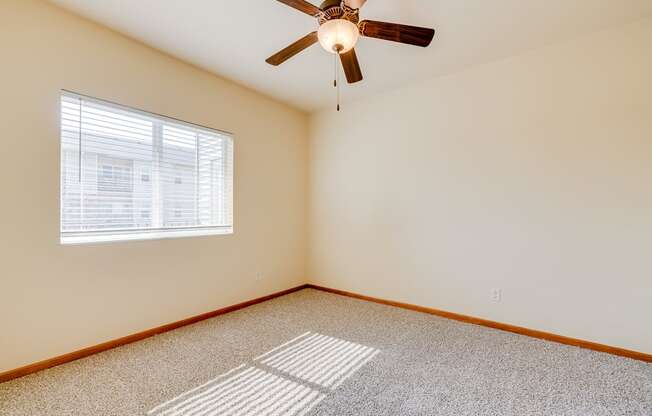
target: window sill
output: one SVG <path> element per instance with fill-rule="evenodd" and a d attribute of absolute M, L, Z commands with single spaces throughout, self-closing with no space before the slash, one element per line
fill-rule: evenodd
<path fill-rule="evenodd" d="M 185 228 L 176 230 L 172 229 L 152 231 L 139 231 L 95 233 L 75 233 L 61 234 L 60 244 L 65 245 L 75 245 L 118 242 L 150 240 L 191 237 L 233 234 L 233 227 L 229 226 L 227 227 L 217 227 L 194 229 Z"/>

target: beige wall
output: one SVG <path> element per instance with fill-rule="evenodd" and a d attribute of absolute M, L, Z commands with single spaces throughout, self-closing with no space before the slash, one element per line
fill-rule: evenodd
<path fill-rule="evenodd" d="M 46 3 L 27 0 L 0 0 L 0 128 L 2 148 L 0 171 L 2 238 L 0 242 L 0 372 L 67 352 L 300 284 L 305 281 L 305 237 L 308 116 L 302 113 L 170 57 Z M 235 133 L 235 235 L 81 246 L 59 246 L 59 90 L 63 88 Z"/>
<path fill-rule="evenodd" d="M 307 115 L 252 91 L 219 78 L 41 1 L 0 0 L 0 129 L 3 147 L 0 168 L 2 238 L 0 242 L 0 372 L 305 282 L 306 250 L 309 246 L 309 277 L 315 283 L 507 322 L 652 353 L 652 327 L 646 324 L 652 314 L 652 76 L 652 19 L 405 88 L 346 106 L 339 115 L 327 110 L 312 117 L 309 130 Z M 63 88 L 235 133 L 235 235 L 79 246 L 59 246 L 59 90 Z M 491 287 L 504 290 L 499 304 L 490 300 Z"/>
<path fill-rule="evenodd" d="M 315 115 L 311 121 L 309 275 L 316 284 L 457 312 L 652 353 L 652 23 L 650 19 L 401 89 L 353 104 L 346 103 L 340 115 L 330 110 Z M 504 298 L 498 304 L 490 300 L 491 288 L 502 288 Z"/>

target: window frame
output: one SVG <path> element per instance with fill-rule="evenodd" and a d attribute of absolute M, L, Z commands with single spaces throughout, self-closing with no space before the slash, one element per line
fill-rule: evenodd
<path fill-rule="evenodd" d="M 133 241 L 220 235 L 230 235 L 234 233 L 235 168 L 234 164 L 235 154 L 235 146 L 234 133 L 182 120 L 172 117 L 93 97 L 68 90 L 62 89 L 59 95 L 59 111 L 58 115 L 59 129 L 59 240 L 61 245 L 82 245 Z M 228 160 L 224 165 L 228 171 L 227 191 L 230 195 L 223 201 L 230 206 L 228 210 L 230 223 L 226 225 L 207 225 L 139 228 L 105 230 L 77 231 L 64 231 L 63 154 L 62 121 L 63 107 L 62 102 L 64 97 L 81 100 L 111 107 L 119 111 L 134 113 L 143 117 L 153 119 L 160 123 L 161 127 L 166 124 L 181 127 L 185 126 L 194 131 L 219 136 L 228 141 Z M 159 140 L 152 136 L 153 152 L 158 163 L 160 155 Z M 161 180 L 153 177 L 154 169 L 148 172 L 148 183 L 153 184 L 155 180 Z M 163 211 L 159 213 L 150 212 L 150 219 L 162 215 Z M 152 204 L 160 204 L 155 199 L 159 196 L 155 193 L 152 197 Z M 137 170 L 132 168 L 132 177 Z M 158 188 L 164 186 L 159 182 Z"/>

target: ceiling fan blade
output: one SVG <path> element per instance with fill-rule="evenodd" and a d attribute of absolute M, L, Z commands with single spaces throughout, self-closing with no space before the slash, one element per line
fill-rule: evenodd
<path fill-rule="evenodd" d="M 349 7 L 353 9 L 359 9 L 365 4 L 367 0 L 344 0 L 345 4 Z"/>
<path fill-rule="evenodd" d="M 277 53 L 266 59 L 266 62 L 272 65 L 277 66 L 289 59 L 300 52 L 316 43 L 318 40 L 317 32 L 315 30 Z"/>
<path fill-rule="evenodd" d="M 351 49 L 351 50 L 345 53 L 339 55 L 348 83 L 355 83 L 361 81 L 363 78 L 361 70 L 355 51 L 355 49 Z"/>
<path fill-rule="evenodd" d="M 321 9 L 308 2 L 304 0 L 276 0 L 291 7 L 307 14 L 314 17 L 321 13 Z"/>
<path fill-rule="evenodd" d="M 359 23 L 360 33 L 364 36 L 386 40 L 423 47 L 427 47 L 431 42 L 435 33 L 434 29 L 411 26 L 399 24 L 374 21 L 369 20 L 365 20 Z"/>

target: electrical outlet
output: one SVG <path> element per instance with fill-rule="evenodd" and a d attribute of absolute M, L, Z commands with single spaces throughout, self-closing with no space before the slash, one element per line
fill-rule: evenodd
<path fill-rule="evenodd" d="M 502 298 L 502 290 L 498 288 L 493 288 L 495 289 L 491 289 L 491 299 L 495 302 L 500 302 Z"/>

